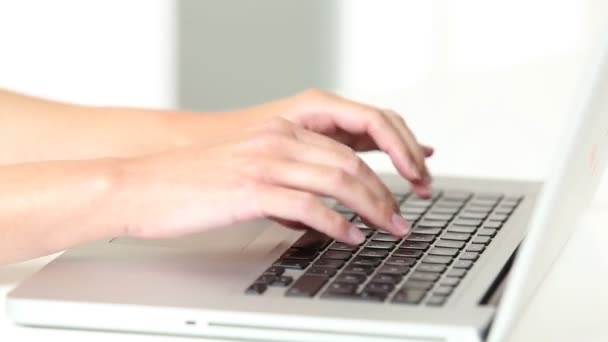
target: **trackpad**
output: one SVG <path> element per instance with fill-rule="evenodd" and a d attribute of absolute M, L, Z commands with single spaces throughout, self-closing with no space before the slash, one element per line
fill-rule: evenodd
<path fill-rule="evenodd" d="M 115 238 L 109 242 L 113 244 L 123 244 L 134 245 L 140 247 L 150 246 L 151 247 L 176 248 L 182 250 L 189 250 L 194 249 L 212 254 L 230 252 L 239 254 L 251 252 L 255 254 L 265 254 L 274 250 L 284 244 L 286 240 L 294 240 L 300 233 L 295 232 L 267 220 L 259 220 L 251 222 L 219 228 L 188 236 L 175 239 L 149 240 L 130 238 Z"/>

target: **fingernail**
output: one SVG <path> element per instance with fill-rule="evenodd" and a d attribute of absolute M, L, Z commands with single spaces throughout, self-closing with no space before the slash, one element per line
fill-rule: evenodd
<path fill-rule="evenodd" d="M 365 239 L 365 235 L 356 227 L 355 226 L 351 226 L 348 231 L 348 236 L 350 241 L 355 244 L 359 245 L 363 243 Z"/>
<path fill-rule="evenodd" d="M 400 215 L 395 213 L 392 217 L 392 222 L 397 231 L 402 235 L 406 235 L 409 231 L 410 230 L 408 222 Z"/>

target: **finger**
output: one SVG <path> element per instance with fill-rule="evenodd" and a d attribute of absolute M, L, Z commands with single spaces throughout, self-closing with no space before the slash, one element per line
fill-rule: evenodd
<path fill-rule="evenodd" d="M 394 198 L 386 185 L 370 167 L 350 148 L 342 144 L 338 143 L 332 139 L 317 133 L 303 129 L 296 129 L 295 132 L 297 139 L 306 145 L 320 147 L 320 150 L 315 151 L 317 155 L 312 155 L 297 153 L 297 160 L 304 162 L 317 163 L 336 167 L 340 167 L 354 176 L 369 187 L 380 199 L 393 202 L 397 210 L 397 203 L 394 202 Z M 301 151 L 302 147 L 297 150 Z"/>
<path fill-rule="evenodd" d="M 257 217 L 274 218 L 294 222 L 299 222 L 304 225 L 323 233 L 337 240 L 354 245 L 360 245 L 365 239 L 364 234 L 341 215 L 335 211 L 325 206 L 318 197 L 312 194 L 296 190 L 267 185 L 259 185 L 255 192 L 254 201 L 254 209 Z"/>
<path fill-rule="evenodd" d="M 401 138 L 405 142 L 411 157 L 414 161 L 424 183 L 430 183 L 430 174 L 427 167 L 426 168 L 425 157 L 423 148 L 419 143 L 400 115 L 391 110 L 383 110 L 382 112 L 389 121 L 397 130 Z"/>
<path fill-rule="evenodd" d="M 309 112 L 308 120 L 312 122 L 319 121 L 326 121 L 330 118 L 335 126 L 351 134 L 357 135 L 366 134 L 372 138 L 378 148 L 388 154 L 394 164 L 401 175 L 411 181 L 420 180 L 423 174 L 423 169 L 417 164 L 416 160 L 412 160 L 406 142 L 401 137 L 396 128 L 376 108 L 342 98 L 332 95 L 327 95 L 305 109 Z"/>
<path fill-rule="evenodd" d="M 421 143 L 422 150 L 423 148 L 423 152 L 425 156 L 425 157 L 429 158 L 430 157 L 434 154 L 434 148 L 430 146 L 422 144 Z"/>
<path fill-rule="evenodd" d="M 365 186 L 356 178 L 341 169 L 317 164 L 310 164 L 285 160 L 269 160 L 264 163 L 264 172 L 259 176 L 264 183 L 282 186 L 336 199 L 370 221 L 376 227 L 380 227 L 397 236 L 403 236 L 409 232 L 409 226 L 392 205 L 387 205 L 385 201 L 381 201 Z"/>

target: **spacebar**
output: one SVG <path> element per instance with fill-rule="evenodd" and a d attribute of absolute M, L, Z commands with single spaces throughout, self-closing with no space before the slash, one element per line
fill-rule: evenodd
<path fill-rule="evenodd" d="M 329 277 L 306 275 L 304 275 L 299 278 L 287 292 L 286 295 L 289 296 L 298 296 L 311 297 L 315 295 L 323 286 L 327 281 Z"/>

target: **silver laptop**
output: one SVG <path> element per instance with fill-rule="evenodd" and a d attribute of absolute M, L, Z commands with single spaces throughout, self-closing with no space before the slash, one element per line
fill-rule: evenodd
<path fill-rule="evenodd" d="M 212 231 L 183 239 L 163 241 L 141 241 L 125 238 L 103 241 L 68 251 L 13 290 L 7 297 L 8 315 L 23 325 L 199 336 L 254 341 L 503 341 L 575 227 L 577 219 L 590 201 L 608 158 L 608 57 L 604 48 L 596 56 L 581 84 L 580 96 L 572 113 L 573 124 L 563 137 L 564 144 L 546 184 L 476 179 L 436 178 L 432 200 L 421 200 L 409 193 L 405 181 L 394 175 L 382 175 L 400 203 L 402 212 L 414 225 L 413 233 L 402 240 L 369 227 L 347 208 L 337 205 L 337 209 L 365 231 L 368 240 L 360 247 L 352 248 L 313 231 L 297 232 L 268 221 L 259 221 Z"/>

